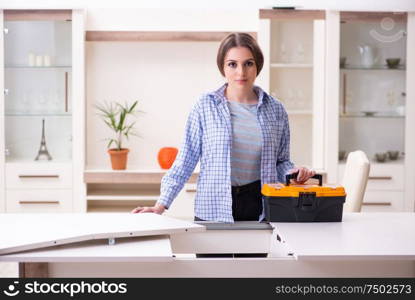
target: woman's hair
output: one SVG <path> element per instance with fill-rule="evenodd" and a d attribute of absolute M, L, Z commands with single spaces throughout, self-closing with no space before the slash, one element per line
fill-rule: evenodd
<path fill-rule="evenodd" d="M 222 75 L 225 76 L 224 71 L 224 60 L 227 53 L 231 48 L 238 47 L 246 47 L 252 52 L 257 69 L 257 76 L 262 69 L 264 61 L 263 55 L 261 50 L 255 39 L 250 35 L 246 33 L 231 33 L 223 39 L 220 45 L 217 55 L 217 65 Z"/>

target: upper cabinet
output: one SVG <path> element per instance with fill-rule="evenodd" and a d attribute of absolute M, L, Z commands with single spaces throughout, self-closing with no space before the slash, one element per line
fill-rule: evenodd
<path fill-rule="evenodd" d="M 258 40 L 265 56 L 265 62 L 263 70 L 258 80 L 265 90 L 284 104 L 289 116 L 291 139 L 291 159 L 295 164 L 312 166 L 319 169 L 324 169 L 323 137 L 324 115 L 324 79 L 325 57 L 325 11 L 260 10 L 260 29 L 258 35 Z"/>
<path fill-rule="evenodd" d="M 72 24 L 70 12 L 66 19 L 53 19 L 49 17 L 35 19 L 28 16 L 19 18 L 6 12 L 4 23 L 4 79 L 5 93 L 4 104 L 5 126 L 5 148 L 6 162 L 24 162 L 43 161 L 48 162 L 65 161 L 71 161 L 72 153 L 72 94 Z"/>
<path fill-rule="evenodd" d="M 261 85 L 284 104 L 289 115 L 291 131 L 291 158 L 298 165 L 309 165 L 325 173 L 327 181 L 341 183 L 347 154 L 352 151 L 363 150 L 371 162 L 371 169 L 363 207 L 367 211 L 414 211 L 415 193 L 415 141 L 411 133 L 415 127 L 415 85 L 410 83 L 415 82 L 415 12 L 384 12 L 285 10 L 259 10 L 260 24 L 258 39 L 265 56 L 264 70 L 258 79 Z"/>
<path fill-rule="evenodd" d="M 348 12 L 328 11 L 326 60 L 328 64 L 326 71 L 326 117 L 325 136 L 326 162 L 328 177 L 331 182 L 341 182 L 347 153 L 359 149 L 365 152 L 372 164 L 363 204 L 363 211 L 413 211 L 415 194 L 414 186 L 415 150 L 414 140 L 411 134 L 415 122 L 414 88 L 413 84 L 415 67 L 414 56 L 415 51 L 414 28 L 414 14 L 403 12 Z"/>
<path fill-rule="evenodd" d="M 407 14 L 395 14 L 391 13 L 373 14 L 353 12 L 345 12 L 340 14 L 340 73 L 339 114 L 340 118 L 339 127 L 339 160 L 344 162 L 345 154 L 356 149 L 361 149 L 366 153 L 373 164 L 394 163 L 403 164 L 405 156 L 405 117 L 407 76 L 406 72 L 407 58 Z"/>
<path fill-rule="evenodd" d="M 84 134 L 83 121 L 83 56 L 84 30 L 82 11 L 70 10 L 4 10 L 2 16 L 2 84 L 4 92 L 1 103 L 2 119 L 2 153 L 3 157 L 1 167 L 7 176 L 3 186 L 6 200 L 1 210 L 12 211 L 72 211 L 73 205 L 72 198 L 73 192 L 72 188 L 79 177 L 78 159 L 83 157 L 82 138 Z M 49 197 L 50 191 L 38 199 L 34 189 L 40 188 L 51 190 L 58 190 Z"/>

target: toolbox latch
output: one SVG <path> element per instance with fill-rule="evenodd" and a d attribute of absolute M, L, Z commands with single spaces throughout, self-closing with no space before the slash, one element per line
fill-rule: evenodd
<path fill-rule="evenodd" d="M 300 192 L 299 194 L 299 198 L 298 205 L 301 210 L 306 211 L 313 211 L 317 207 L 316 194 L 315 192 Z"/>

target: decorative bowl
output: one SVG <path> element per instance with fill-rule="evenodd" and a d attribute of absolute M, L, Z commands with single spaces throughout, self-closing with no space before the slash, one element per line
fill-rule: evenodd
<path fill-rule="evenodd" d="M 387 157 L 387 153 L 376 153 L 375 156 L 377 162 L 385 162 Z"/>
<path fill-rule="evenodd" d="M 397 68 L 398 67 L 400 62 L 400 58 L 389 58 L 387 59 L 386 60 L 386 61 L 388 68 L 393 69 Z"/>
<path fill-rule="evenodd" d="M 399 156 L 399 153 L 401 152 L 394 150 L 392 151 L 388 151 L 387 153 L 390 160 L 397 160 Z"/>
<path fill-rule="evenodd" d="M 345 66 L 346 61 L 346 57 L 341 57 L 340 60 L 340 68 L 344 68 Z"/>

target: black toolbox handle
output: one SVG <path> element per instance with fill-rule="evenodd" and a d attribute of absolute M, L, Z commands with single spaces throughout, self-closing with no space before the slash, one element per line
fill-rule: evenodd
<path fill-rule="evenodd" d="M 294 172 L 296 173 L 288 174 L 286 176 L 286 186 L 289 186 L 290 184 L 290 180 L 292 179 L 296 179 L 298 175 L 299 172 Z M 323 180 L 322 175 L 320 174 L 316 174 L 310 178 L 317 179 L 318 179 L 319 183 L 319 186 L 322 186 Z"/>

